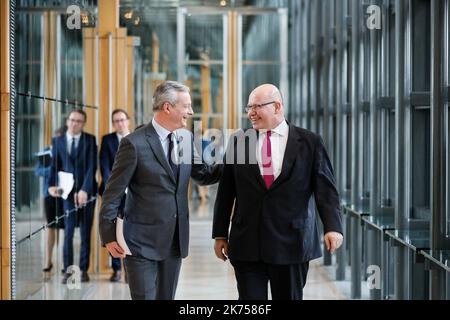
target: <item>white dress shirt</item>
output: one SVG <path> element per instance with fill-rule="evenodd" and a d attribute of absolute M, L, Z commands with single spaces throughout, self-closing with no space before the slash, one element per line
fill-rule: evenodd
<path fill-rule="evenodd" d="M 287 142 L 289 133 L 289 127 L 286 121 L 284 119 L 278 126 L 271 131 L 271 138 L 270 136 L 272 155 L 272 164 L 275 180 L 281 174 L 282 166 L 286 149 Z M 259 133 L 256 155 L 261 175 L 263 175 L 263 168 L 261 159 L 263 143 L 268 131 L 262 131 L 262 129 Z"/>
<path fill-rule="evenodd" d="M 118 139 L 119 145 L 120 143 L 122 139 L 122 138 L 126 137 L 129 133 L 130 132 L 126 133 L 128 134 L 122 135 L 117 132 L 116 131 L 116 135 Z"/>
<path fill-rule="evenodd" d="M 81 135 L 81 133 L 78 134 L 73 136 L 67 132 L 66 132 L 67 150 L 68 155 L 71 155 L 71 149 L 73 138 L 75 138 L 75 148 L 79 148 L 78 147 Z"/>
<path fill-rule="evenodd" d="M 152 122 L 152 124 L 156 131 L 158 135 L 165 154 L 167 158 L 169 147 L 169 141 L 168 137 L 171 132 L 157 123 L 157 122 L 153 117 Z M 173 155 L 175 155 L 176 159 L 178 159 L 177 157 L 178 153 L 177 146 L 177 135 L 176 131 L 174 131 L 172 137 L 173 142 L 174 140 L 174 148 Z M 175 162 L 174 160 L 174 163 L 178 163 L 177 161 Z"/>

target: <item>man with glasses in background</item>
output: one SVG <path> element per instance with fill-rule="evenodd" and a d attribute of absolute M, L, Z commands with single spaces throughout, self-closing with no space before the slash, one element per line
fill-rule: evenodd
<path fill-rule="evenodd" d="M 343 239 L 339 197 L 335 184 L 332 167 L 321 138 L 316 134 L 289 124 L 285 119 L 283 102 L 280 92 L 274 85 L 267 84 L 258 87 L 250 94 L 248 105 L 245 109 L 254 128 L 238 132 L 231 138 L 227 148 L 227 155 L 231 154 L 239 157 L 241 161 L 237 162 L 233 157 L 225 157 L 226 161 L 218 190 L 214 211 L 213 228 L 214 248 L 217 258 L 224 260 L 229 259 L 234 268 L 240 300 L 267 300 L 269 281 L 273 300 L 301 300 L 310 261 L 321 256 L 320 243 L 317 230 L 315 209 L 310 200 L 315 200 L 317 209 L 324 226 L 324 245 L 332 253 L 341 245 Z M 247 138 L 254 139 L 253 143 L 246 143 Z"/>
<path fill-rule="evenodd" d="M 64 210 L 66 213 L 64 220 L 64 242 L 63 251 L 64 271 L 65 271 L 62 283 L 65 284 L 71 275 L 69 267 L 73 265 L 73 240 L 75 227 L 79 225 L 81 242 L 79 267 L 81 271 L 81 282 L 89 282 L 88 270 L 89 266 L 91 232 L 93 219 L 93 213 L 95 206 L 95 200 L 89 200 L 97 195 L 97 184 L 95 175 L 97 168 L 97 148 L 95 136 L 83 132 L 87 117 L 86 113 L 80 109 L 74 109 L 69 114 L 67 121 L 67 129 L 66 134 L 52 139 L 52 161 L 49 179 L 49 194 L 54 197 L 61 197 L 61 190 L 58 179 L 60 172 L 65 172 L 73 175 L 74 185 L 67 198 L 64 202 Z"/>
<path fill-rule="evenodd" d="M 102 180 L 99 191 L 100 196 L 102 196 L 105 189 L 106 182 L 108 181 L 114 162 L 117 151 L 122 138 L 126 136 L 130 133 L 129 128 L 130 122 L 128 113 L 122 109 L 117 109 L 113 111 L 111 116 L 114 132 L 103 136 L 100 151 L 100 169 L 102 177 Z M 109 278 L 111 282 L 116 282 L 120 281 L 122 267 L 120 258 L 115 258 L 111 256 L 112 260 L 113 275 Z M 125 196 L 123 196 L 119 209 L 119 217 L 122 217 L 125 201 Z"/>

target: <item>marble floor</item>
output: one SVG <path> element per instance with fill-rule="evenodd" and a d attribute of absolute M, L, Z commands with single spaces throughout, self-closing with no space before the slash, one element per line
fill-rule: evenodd
<path fill-rule="evenodd" d="M 210 237 L 211 222 L 206 220 L 199 220 L 191 222 L 191 238 L 190 255 L 183 263 L 176 298 L 182 300 L 237 300 L 236 283 L 231 265 L 216 258 L 213 252 L 213 241 Z M 109 274 L 97 275 L 92 275 L 90 283 L 82 283 L 80 288 L 74 288 L 70 289 L 60 283 L 61 276 L 54 274 L 32 298 L 37 299 L 61 300 L 83 299 L 90 300 L 122 300 L 130 299 L 129 290 L 126 283 L 112 283 L 108 281 Z M 306 286 L 304 290 L 304 299 L 309 300 L 331 300 L 346 299 L 346 296 L 336 283 L 330 280 L 330 270 L 322 266 L 320 259 L 311 263 Z"/>
<path fill-rule="evenodd" d="M 211 237 L 211 226 L 213 207 L 213 201 L 201 203 L 197 200 L 190 202 L 191 220 L 190 253 L 188 258 L 183 260 L 176 298 L 180 300 L 234 300 L 238 298 L 235 278 L 233 269 L 229 262 L 223 262 L 215 257 L 213 250 L 213 241 Z M 31 281 L 22 275 L 22 284 L 28 292 L 34 292 L 23 298 L 29 299 L 48 300 L 70 300 L 74 299 L 93 300 L 125 300 L 130 299 L 128 286 L 123 280 L 119 283 L 109 283 L 109 274 L 90 274 L 91 281 L 87 283 L 81 283 L 80 287 L 70 288 L 61 284 L 62 275 L 56 267 L 51 274 L 44 281 L 38 280 Z M 311 262 L 306 286 L 304 290 L 304 300 L 335 300 L 348 299 L 350 291 L 350 281 L 334 282 L 335 266 L 322 266 L 321 258 Z M 40 268 L 34 268 L 23 270 L 22 274 L 28 274 L 40 272 Z M 216 190 L 213 186 L 208 191 L 210 195 L 210 199 L 214 199 Z M 41 256 L 30 247 L 31 256 Z M 364 291 L 363 285 L 363 299 L 368 298 L 368 292 Z M 42 261 L 36 261 L 36 265 L 42 266 Z M 31 279 L 38 279 L 42 277 L 27 277 Z M 58 266 L 62 263 L 59 259 Z"/>

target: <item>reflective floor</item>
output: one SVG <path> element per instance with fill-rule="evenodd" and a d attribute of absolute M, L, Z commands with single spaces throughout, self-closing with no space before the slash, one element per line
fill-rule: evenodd
<path fill-rule="evenodd" d="M 213 200 L 202 202 L 195 200 L 191 202 L 191 227 L 190 254 L 188 258 L 183 261 L 176 299 L 191 300 L 236 300 L 238 297 L 233 269 L 229 262 L 225 263 L 215 257 L 213 250 L 213 241 L 211 237 L 211 227 Z M 55 300 L 65 299 L 108 300 L 112 299 L 117 300 L 130 299 L 128 285 L 123 281 L 119 283 L 109 283 L 110 274 L 90 274 L 91 281 L 87 283 L 82 283 L 80 288 L 69 289 L 66 285 L 61 284 L 62 276 L 58 268 L 53 268 L 52 273 L 48 275 L 44 284 L 31 282 L 21 284 L 27 286 L 36 286 L 35 294 L 25 297 L 29 299 L 42 299 Z M 306 286 L 304 292 L 304 298 L 308 300 L 327 300 L 346 299 L 349 295 L 350 281 L 334 282 L 335 266 L 323 267 L 320 258 L 311 263 Z M 215 199 L 215 189 L 209 189 L 210 199 Z M 61 264 L 60 258 L 57 263 Z M 40 268 L 34 271 L 39 272 Z M 61 252 L 56 255 L 60 256 Z"/>

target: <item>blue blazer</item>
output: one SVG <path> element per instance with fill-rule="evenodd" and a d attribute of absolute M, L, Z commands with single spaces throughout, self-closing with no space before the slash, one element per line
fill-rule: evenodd
<path fill-rule="evenodd" d="M 98 188 L 95 176 L 97 168 L 97 148 L 95 136 L 83 132 L 81 136 L 77 149 L 77 156 L 75 161 L 72 160 L 67 151 L 68 148 L 65 134 L 59 137 L 53 138 L 52 143 L 52 161 L 49 179 L 49 186 L 58 186 L 58 172 L 62 171 L 74 174 L 75 183 L 73 191 L 77 192 L 80 190 L 87 192 L 89 196 L 96 196 Z"/>
<path fill-rule="evenodd" d="M 106 182 L 107 182 L 111 173 L 115 158 L 119 145 L 119 141 L 116 132 L 103 136 L 100 151 L 100 169 L 102 177 L 102 181 L 100 187 L 99 194 L 102 195 L 105 189 Z"/>

